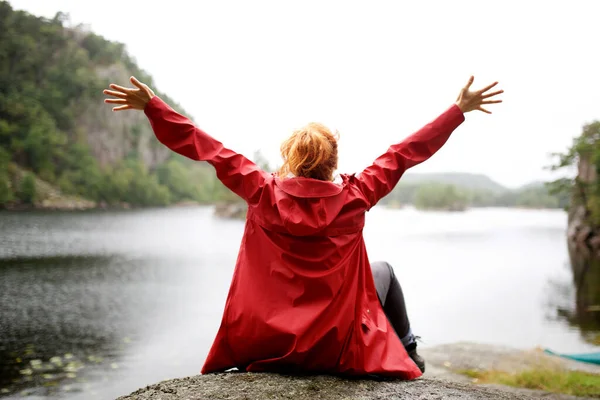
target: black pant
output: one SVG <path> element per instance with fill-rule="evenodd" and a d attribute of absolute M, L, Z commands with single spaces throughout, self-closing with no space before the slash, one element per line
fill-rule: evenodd
<path fill-rule="evenodd" d="M 399 338 L 400 338 L 405 347 L 411 347 L 415 344 L 415 340 L 412 334 L 406 308 L 403 292 L 399 283 L 390 264 L 386 262 L 375 262 L 371 264 L 371 268 L 379 300 L 387 317 Z"/>

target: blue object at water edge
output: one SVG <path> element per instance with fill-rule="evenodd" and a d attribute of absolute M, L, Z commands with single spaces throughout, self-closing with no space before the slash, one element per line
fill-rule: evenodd
<path fill-rule="evenodd" d="M 600 352 L 593 353 L 575 354 L 564 354 L 556 353 L 548 349 L 544 349 L 545 353 L 573 360 L 582 362 L 595 364 L 600 365 Z"/>

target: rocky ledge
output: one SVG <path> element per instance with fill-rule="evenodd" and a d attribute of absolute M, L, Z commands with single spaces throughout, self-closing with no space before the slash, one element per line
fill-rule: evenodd
<path fill-rule="evenodd" d="M 331 376 L 294 376 L 266 373 L 242 373 L 236 372 L 202 375 L 170 380 L 142 388 L 127 396 L 120 397 L 119 400 L 148 399 L 172 400 L 176 399 L 199 400 L 225 399 L 234 400 L 267 399 L 321 400 L 430 399 L 539 399 L 555 400 L 580 399 L 575 397 L 530 390 L 513 388 L 496 385 L 485 385 L 473 384 L 471 379 L 454 373 L 459 369 L 477 369 L 482 368 L 505 369 L 514 371 L 529 367 L 550 365 L 568 369 L 581 369 L 590 372 L 600 372 L 600 368 L 549 356 L 538 350 L 522 351 L 492 346 L 464 343 L 460 344 L 433 347 L 422 351 L 428 362 L 428 370 L 423 378 L 412 381 L 361 379 L 350 379 Z"/>
<path fill-rule="evenodd" d="M 214 212 L 217 217 L 223 218 L 243 220 L 246 218 L 247 209 L 247 205 L 243 202 L 221 202 L 216 204 Z"/>

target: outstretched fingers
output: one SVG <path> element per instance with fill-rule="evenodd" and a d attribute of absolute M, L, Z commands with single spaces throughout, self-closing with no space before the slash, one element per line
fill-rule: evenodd
<path fill-rule="evenodd" d="M 482 98 L 484 99 L 489 98 L 495 96 L 504 92 L 503 90 L 499 90 L 497 91 L 483 95 Z"/>
<path fill-rule="evenodd" d="M 103 91 L 104 94 L 119 98 L 124 99 L 128 96 L 124 93 L 106 89 L 106 90 Z"/>
<path fill-rule="evenodd" d="M 481 104 L 491 104 L 502 103 L 502 100 L 485 100 L 487 101 L 482 101 Z"/>
<path fill-rule="evenodd" d="M 118 111 L 132 109 L 134 108 L 131 105 L 127 104 L 128 105 L 124 105 L 117 107 L 115 107 L 111 110 L 114 111 Z"/>
<path fill-rule="evenodd" d="M 131 76 L 130 79 L 131 83 L 135 85 L 138 88 L 145 91 L 146 89 L 146 85 L 142 83 L 133 76 Z"/>
<path fill-rule="evenodd" d="M 150 99 L 152 99 L 155 95 L 153 91 L 148 85 L 141 82 L 136 78 L 132 76 L 131 75 L 130 80 L 138 89 L 146 94 L 149 98 Z"/>
<path fill-rule="evenodd" d="M 497 90 L 493 92 L 488 92 L 500 82 L 496 81 L 486 86 L 479 90 L 469 90 L 474 80 L 474 76 L 471 75 L 466 85 L 461 90 L 457 99 L 456 103 L 463 113 L 464 113 L 476 110 L 489 114 L 492 112 L 482 106 L 493 104 L 502 103 L 502 100 L 493 97 L 504 92 L 503 90 Z"/>
<path fill-rule="evenodd" d="M 474 76 L 471 76 L 468 81 L 464 88 L 465 91 L 468 91 L 474 81 Z"/>
<path fill-rule="evenodd" d="M 490 89 L 498 84 L 497 80 L 496 82 L 493 83 L 489 85 L 484 88 L 477 91 L 478 94 L 482 94 L 486 92 Z"/>
<path fill-rule="evenodd" d="M 128 104 L 127 100 L 125 99 L 105 99 L 104 101 L 105 103 L 114 104 Z"/>
<path fill-rule="evenodd" d="M 113 84 L 108 85 L 113 89 L 123 93 L 124 94 L 129 94 L 136 89 L 126 88 L 124 87 L 119 85 Z"/>

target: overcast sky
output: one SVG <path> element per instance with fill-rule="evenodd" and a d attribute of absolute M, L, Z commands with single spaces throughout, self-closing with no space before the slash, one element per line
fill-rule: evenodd
<path fill-rule="evenodd" d="M 471 73 L 475 76 L 474 88 L 498 80 L 505 91 L 503 104 L 492 106 L 493 115 L 471 112 L 443 149 L 431 159 L 413 170 L 417 172 L 461 171 L 487 174 L 498 182 L 512 187 L 550 177 L 542 168 L 550 163 L 549 153 L 566 149 L 585 123 L 600 118 L 599 1 L 425 1 L 281 1 L 245 0 L 192 1 L 186 0 L 152 1 L 10 0 L 12 7 L 52 18 L 58 10 L 70 14 L 72 24 L 87 23 L 95 33 L 123 43 L 141 67 L 153 76 L 156 87 L 180 103 L 198 125 L 229 147 L 250 156 L 258 148 L 274 162 L 279 161 L 279 144 L 293 129 L 310 121 L 320 121 L 340 131 L 340 172 L 358 172 L 391 145 L 407 136 L 450 106 Z"/>

